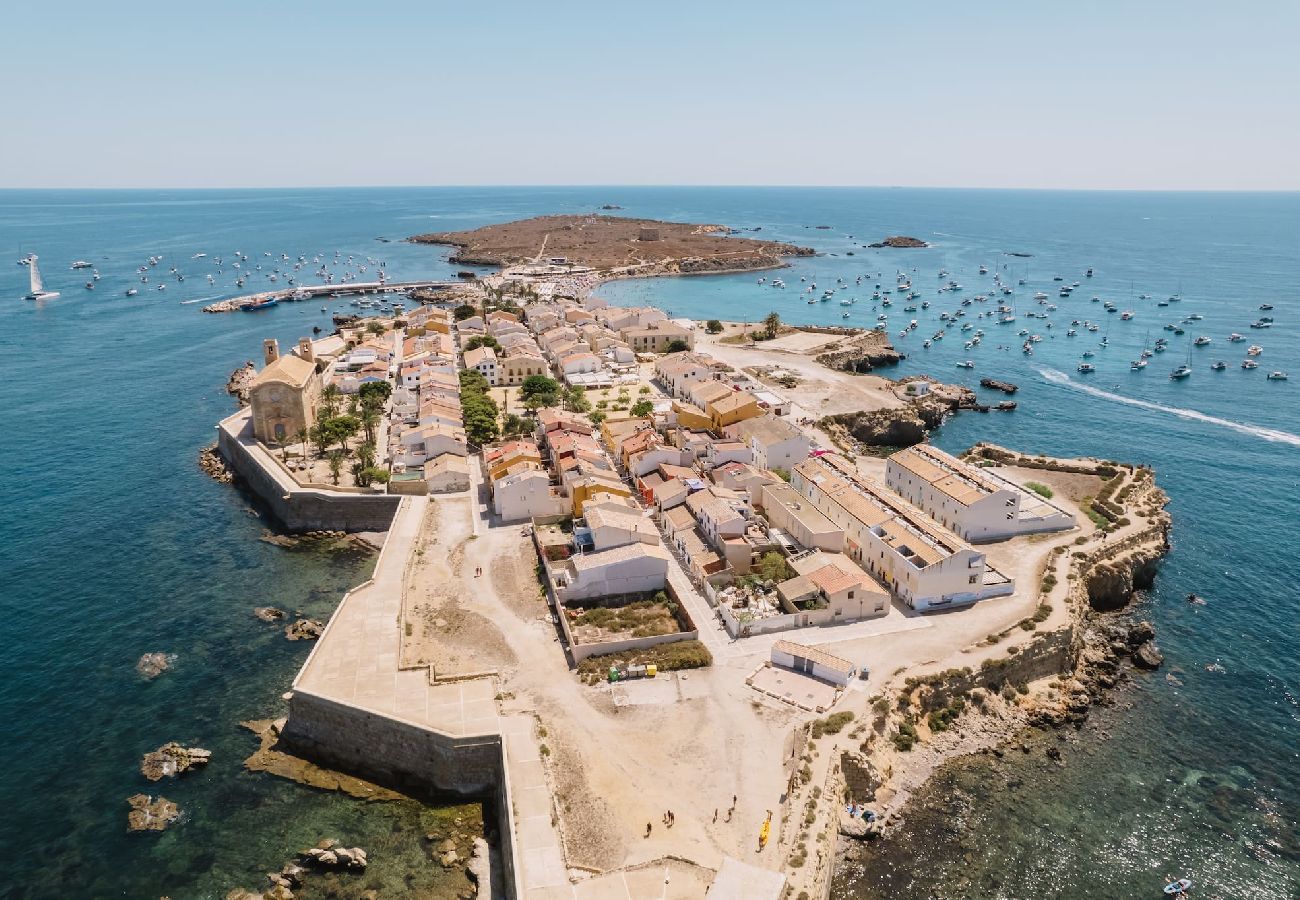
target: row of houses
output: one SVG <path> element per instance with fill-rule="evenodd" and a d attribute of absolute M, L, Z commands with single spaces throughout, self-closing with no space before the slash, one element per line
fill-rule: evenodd
<path fill-rule="evenodd" d="M 463 347 L 475 337 L 491 337 L 500 349 L 486 344 L 464 352 L 464 368 L 478 370 L 492 386 L 519 386 L 532 375 L 550 375 L 550 366 L 541 348 L 527 327 L 521 323 L 518 314 L 500 310 L 488 313 L 486 320 L 475 315 L 457 324 Z"/>
<path fill-rule="evenodd" d="M 405 489 L 442 493 L 467 490 L 470 485 L 468 442 L 464 428 L 460 400 L 460 386 L 449 312 L 431 307 L 421 307 L 408 316 L 396 386 L 392 398 L 392 426 L 390 440 L 394 476 L 389 488 L 399 491 Z"/>

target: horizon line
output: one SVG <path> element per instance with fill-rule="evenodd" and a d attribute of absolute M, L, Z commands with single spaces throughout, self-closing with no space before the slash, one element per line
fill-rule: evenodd
<path fill-rule="evenodd" d="M 325 185 L 317 184 L 192 186 L 172 185 L 80 186 L 0 186 L 0 191 L 76 191 L 99 192 L 142 191 L 268 191 L 291 190 L 416 190 L 439 189 L 668 189 L 825 190 L 943 190 L 1006 192 L 1137 193 L 1289 194 L 1300 193 L 1300 187 L 1256 188 L 1173 187 L 1065 187 L 878 184 L 763 184 L 587 183 L 563 184 L 485 183 L 481 184 L 367 184 Z"/>

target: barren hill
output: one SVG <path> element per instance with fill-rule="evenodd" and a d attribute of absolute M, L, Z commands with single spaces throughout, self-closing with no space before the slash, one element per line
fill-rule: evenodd
<path fill-rule="evenodd" d="M 537 217 L 465 231 L 422 234 L 410 238 L 412 242 L 453 245 L 459 248 L 450 260 L 461 264 L 504 266 L 546 262 L 549 258 L 562 257 L 570 263 L 605 270 L 632 267 L 640 273 L 697 273 L 782 267 L 782 256 L 813 256 L 813 249 L 777 242 L 727 236 L 729 229 L 722 225 L 678 223 L 597 215 L 558 215 Z"/>

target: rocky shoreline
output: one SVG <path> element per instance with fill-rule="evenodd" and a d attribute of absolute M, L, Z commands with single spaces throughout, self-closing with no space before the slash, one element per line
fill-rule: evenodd
<path fill-rule="evenodd" d="M 817 424 L 830 435 L 844 451 L 852 454 L 857 450 L 869 451 L 873 448 L 888 447 L 893 448 L 910 446 L 924 441 L 932 430 L 940 426 L 947 417 L 956 411 L 975 407 L 977 399 L 973 391 L 961 386 L 944 384 L 926 377 L 911 377 L 896 384 L 901 387 L 912 381 L 926 381 L 930 386 L 926 395 L 907 398 L 907 405 L 897 408 L 845 413 L 825 417 Z"/>
<path fill-rule="evenodd" d="M 1168 500 L 1149 469 L 1097 460 L 1066 461 L 1027 456 L 985 443 L 968 450 L 968 458 L 1034 464 L 1040 468 L 1095 475 L 1123 480 L 1121 511 L 1145 516 L 1148 527 L 1112 542 L 1103 538 L 1087 550 L 1058 547 L 1044 577 L 1044 597 L 1056 586 L 1057 557 L 1068 553 L 1066 598 L 1069 615 L 1065 626 L 1038 634 L 1006 658 L 990 657 L 977 669 L 966 667 L 908 679 L 876 702 L 872 732 L 858 750 L 841 754 L 837 785 L 849 802 L 871 809 L 874 817 L 854 818 L 841 811 L 835 857 L 828 878 L 857 868 L 872 854 L 868 842 L 889 838 L 915 810 L 916 794 L 941 767 L 972 754 L 1030 753 L 1038 743 L 1034 736 L 1083 728 L 1093 707 L 1113 702 L 1112 694 L 1140 671 L 1150 671 L 1164 663 L 1151 623 L 1133 615 L 1130 603 L 1153 583 L 1160 558 L 1167 552 L 1171 520 L 1164 508 Z M 1049 742 L 1043 751 L 1051 761 L 1064 764 L 1057 742 Z M 987 640 L 995 644 L 1015 630 L 1015 626 Z M 1074 546 L 1087 543 L 1081 534 Z"/>

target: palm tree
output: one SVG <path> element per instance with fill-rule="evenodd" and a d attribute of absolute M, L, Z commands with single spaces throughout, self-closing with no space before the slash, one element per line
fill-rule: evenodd
<path fill-rule="evenodd" d="M 308 429 L 304 428 L 299 428 L 294 436 L 295 440 L 301 446 L 299 451 L 305 458 L 308 452 L 307 444 L 310 434 Z"/>
<path fill-rule="evenodd" d="M 338 414 L 341 397 L 341 390 L 334 384 L 330 384 L 323 389 L 321 395 L 322 406 L 326 413 L 326 418 L 332 418 Z"/>
<path fill-rule="evenodd" d="M 376 431 L 381 419 L 379 411 L 371 406 L 363 406 L 360 413 L 360 419 L 361 425 L 364 431 L 366 441 L 373 445 L 376 441 Z"/>
<path fill-rule="evenodd" d="M 339 451 L 333 451 L 329 453 L 328 462 L 329 470 L 335 487 L 339 484 L 343 463 L 343 453 Z"/>

